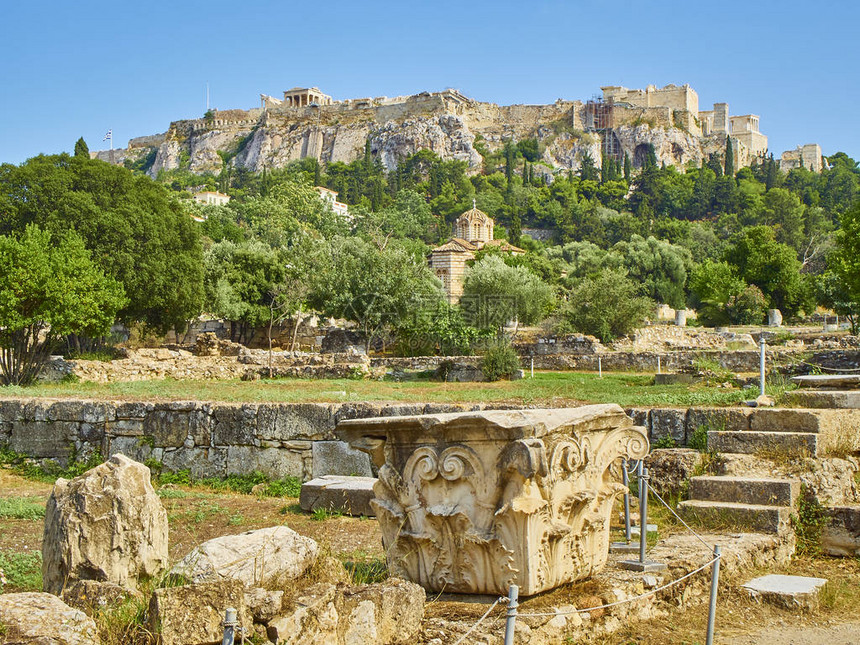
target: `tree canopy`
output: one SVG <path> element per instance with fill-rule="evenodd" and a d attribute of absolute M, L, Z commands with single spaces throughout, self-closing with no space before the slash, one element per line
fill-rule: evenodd
<path fill-rule="evenodd" d="M 3 200 L 0 204 L 0 234 L 20 234 L 29 223 L 56 234 L 74 231 L 82 238 L 94 261 L 105 273 L 123 286 L 128 301 L 117 314 L 120 320 L 127 322 L 140 321 L 162 332 L 182 325 L 200 312 L 203 300 L 203 273 L 202 252 L 197 225 L 189 217 L 185 207 L 165 187 L 127 169 L 96 160 L 62 155 L 36 156 L 19 166 L 0 165 L 0 185 Z"/>
<path fill-rule="evenodd" d="M 31 224 L 18 236 L 0 236 L 0 359 L 0 383 L 22 385 L 31 383 L 38 375 L 53 348 L 61 337 L 68 334 L 99 336 L 108 332 L 117 312 L 126 302 L 122 286 L 96 266 L 80 237 L 72 232 L 52 234 Z"/>

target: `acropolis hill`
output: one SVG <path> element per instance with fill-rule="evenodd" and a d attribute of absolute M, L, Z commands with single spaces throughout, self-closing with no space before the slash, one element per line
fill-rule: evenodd
<path fill-rule="evenodd" d="M 626 154 L 636 168 L 641 165 L 652 145 L 659 162 L 682 169 L 691 162 L 698 165 L 712 153 L 724 153 L 727 135 L 732 139 L 736 169 L 768 154 L 767 137 L 759 131 L 759 115 L 731 116 L 728 103 L 716 103 L 711 110 L 699 110 L 698 94 L 687 84 L 640 90 L 616 86 L 603 86 L 601 97 L 586 101 L 560 99 L 549 105 L 501 105 L 474 100 L 453 89 L 394 97 L 360 98 L 336 101 L 315 87 L 287 90 L 280 99 L 261 94 L 259 109 L 210 110 L 203 118 L 172 122 L 166 133 L 132 139 L 126 149 L 112 151 L 115 163 L 134 162 L 155 177 L 159 171 L 186 168 L 195 173 L 219 173 L 225 163 L 255 171 L 279 167 L 309 156 L 324 162 L 350 162 L 364 155 L 367 141 L 372 153 L 389 169 L 420 149 L 429 149 L 444 159 L 460 159 L 476 170 L 482 166 L 481 150 L 497 151 L 507 139 L 537 138 L 543 146 L 543 164 L 536 164 L 536 171 L 550 175 L 557 170 L 577 170 L 586 151 L 599 166 L 604 155 L 623 160 Z M 782 154 L 781 164 L 787 168 L 803 166 L 816 172 L 821 170 L 821 152 L 817 144 L 808 144 Z M 103 151 L 94 155 L 108 161 L 110 153 Z"/>

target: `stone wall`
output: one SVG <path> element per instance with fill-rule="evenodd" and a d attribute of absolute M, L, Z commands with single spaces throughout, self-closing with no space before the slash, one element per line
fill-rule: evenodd
<path fill-rule="evenodd" d="M 533 358 L 535 370 L 575 370 L 598 371 L 600 361 L 603 370 L 614 371 L 656 372 L 658 356 L 662 371 L 667 372 L 690 366 L 693 361 L 704 358 L 717 361 L 722 367 L 737 372 L 757 372 L 759 368 L 759 354 L 758 350 L 736 351 L 724 350 L 718 351 L 694 350 L 667 352 L 607 352 L 588 354 L 558 353 L 531 353 L 532 346 L 523 346 L 520 352 L 524 367 L 529 367 Z M 428 356 L 409 358 L 371 358 L 371 365 L 399 371 L 414 369 L 426 370 L 434 369 L 445 360 L 468 364 L 477 364 L 481 357 L 473 356 L 451 357 Z M 767 363 L 801 358 L 802 352 L 793 349 L 768 349 Z"/>
<path fill-rule="evenodd" d="M 252 403 L 236 404 L 188 401 L 172 402 L 106 402 L 79 400 L 10 399 L 0 401 L 0 444 L 39 460 L 53 460 L 64 465 L 71 459 L 85 460 L 97 451 L 106 457 L 121 453 L 137 461 L 156 460 L 169 472 L 187 469 L 196 477 L 223 477 L 232 473 L 249 473 L 258 469 L 273 478 L 292 476 L 305 480 L 325 475 L 372 475 L 368 455 L 353 450 L 335 437 L 334 430 L 338 422 L 345 419 L 475 410 L 501 406 L 444 404 L 345 403 Z"/>
<path fill-rule="evenodd" d="M 70 374 L 83 382 L 124 382 L 171 378 L 189 380 L 232 379 L 238 378 L 249 379 L 269 375 L 269 353 L 265 350 L 250 350 L 242 347 L 235 355 L 206 355 L 196 356 L 187 351 L 179 349 L 156 348 L 127 351 L 126 358 L 110 361 L 74 360 L 67 361 L 58 357 L 50 362 L 39 380 L 56 381 Z M 272 376 L 298 378 L 346 378 L 382 376 L 374 372 L 367 355 L 354 353 L 329 353 L 325 354 L 275 351 L 272 355 Z"/>

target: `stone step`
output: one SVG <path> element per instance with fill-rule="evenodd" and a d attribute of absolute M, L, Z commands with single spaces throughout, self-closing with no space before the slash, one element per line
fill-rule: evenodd
<path fill-rule="evenodd" d="M 783 506 L 772 506 L 697 500 L 690 500 L 679 503 L 679 509 L 685 518 L 701 525 L 716 528 L 742 528 L 760 532 L 773 533 L 783 533 L 789 529 L 791 508 Z"/>
<path fill-rule="evenodd" d="M 745 431 L 741 432 L 723 431 L 708 431 L 708 449 L 723 453 L 754 454 L 760 451 L 775 450 L 798 454 L 805 453 L 811 456 L 817 456 L 819 448 L 819 436 L 814 433 L 792 432 L 765 432 Z"/>
<path fill-rule="evenodd" d="M 800 492 L 800 481 L 795 479 L 775 478 L 751 478 L 727 476 L 697 476 L 691 478 L 690 497 L 695 500 L 704 501 L 730 502 L 753 505 L 780 506 L 792 507 Z"/>
<path fill-rule="evenodd" d="M 785 393 L 784 400 L 789 404 L 808 408 L 825 409 L 860 409 L 860 390 L 796 390 Z"/>
<path fill-rule="evenodd" d="M 832 388 L 860 388 L 860 374 L 854 373 L 849 374 L 825 374 L 796 376 L 791 378 L 792 382 L 803 387 L 831 389 Z"/>
<path fill-rule="evenodd" d="M 303 510 L 310 512 L 321 508 L 328 511 L 339 512 L 354 516 L 375 516 L 375 512 L 369 503 L 374 497 L 373 486 L 377 479 L 370 477 L 360 477 L 329 475 L 310 480 L 302 485 L 300 495 L 300 505 Z"/>

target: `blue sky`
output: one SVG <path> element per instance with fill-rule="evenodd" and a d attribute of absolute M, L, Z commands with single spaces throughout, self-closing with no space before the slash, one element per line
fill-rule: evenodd
<path fill-rule="evenodd" d="M 860 2 L 738 1 L 719 2 L 522 0 L 518 2 L 373 2 L 253 2 L 112 2 L 31 0 L 4 3 L 0 34 L 0 162 L 18 163 L 40 152 L 70 151 L 79 135 L 94 149 L 101 149 L 104 132 L 113 128 L 116 147 L 123 147 L 129 138 L 164 131 L 172 120 L 203 116 L 207 81 L 212 105 L 220 109 L 256 107 L 260 92 L 277 96 L 289 87 L 315 85 L 336 98 L 394 95 L 453 87 L 478 100 L 502 103 L 547 103 L 559 98 L 588 99 L 603 85 L 692 84 L 704 110 L 714 102 L 728 102 L 732 114 L 755 113 L 775 155 L 799 144 L 818 141 L 827 155 L 840 150 L 860 159 L 860 130 L 854 125 L 860 102 L 856 33 L 860 22 Z"/>

